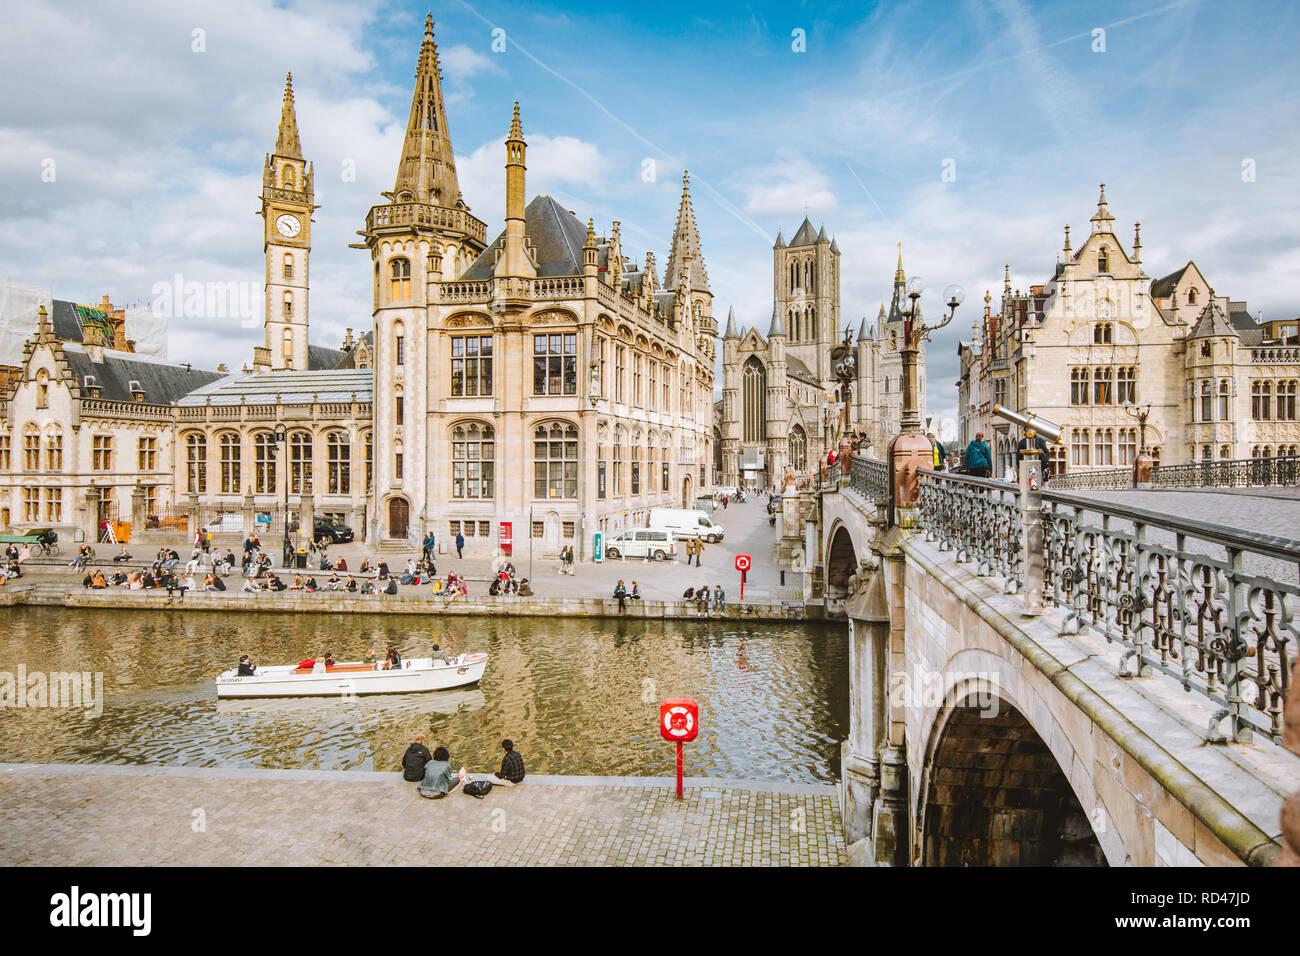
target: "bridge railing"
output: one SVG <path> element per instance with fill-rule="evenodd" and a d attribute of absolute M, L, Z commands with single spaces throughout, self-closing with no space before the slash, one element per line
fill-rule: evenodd
<path fill-rule="evenodd" d="M 1254 731 L 1280 743 L 1283 707 L 1300 638 L 1300 540 L 1261 534 L 1049 489 L 1030 504 L 1043 514 L 1042 581 L 1026 580 L 1040 563 L 1025 561 L 1024 513 L 1018 487 L 1012 483 L 921 469 L 917 524 L 942 551 L 953 550 L 957 561 L 977 564 L 977 573 L 1002 576 L 1006 593 L 1042 591 L 1043 602 L 1061 608 L 1063 631 L 1090 628 L 1122 648 L 1120 671 L 1129 676 L 1165 675 L 1219 705 L 1207 728 L 1206 739 L 1248 741 Z"/>
<path fill-rule="evenodd" d="M 1205 461 L 1174 465 L 1157 465 L 1152 470 L 1151 483 L 1152 489 L 1166 489 L 1212 487 L 1251 487 L 1294 486 L 1300 484 L 1300 457 L 1284 456 Z M 1077 472 L 1049 479 L 1048 487 L 1054 490 L 1118 490 L 1132 487 L 1133 468 L 1125 467 Z"/>
<path fill-rule="evenodd" d="M 890 495 L 890 479 L 888 467 L 885 462 L 862 455 L 856 454 L 851 457 L 850 480 L 850 487 L 871 501 L 888 499 Z"/>
<path fill-rule="evenodd" d="M 955 550 L 957 562 L 975 562 L 979 574 L 997 574 L 1005 579 L 1008 593 L 1019 590 L 1023 583 L 1022 527 L 1020 499 L 1017 485 L 1008 482 L 924 469 L 920 469 L 917 523 L 925 532 L 927 540 L 937 541 L 941 551 Z"/>

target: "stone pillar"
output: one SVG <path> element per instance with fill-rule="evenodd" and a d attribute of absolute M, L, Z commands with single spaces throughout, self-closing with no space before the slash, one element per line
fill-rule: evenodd
<path fill-rule="evenodd" d="M 145 507 L 145 494 L 143 486 L 137 482 L 130 495 L 131 507 L 131 526 L 130 537 L 137 538 L 146 530 L 147 518 Z"/>
<path fill-rule="evenodd" d="M 310 480 L 304 479 L 302 493 L 299 499 L 298 525 L 299 529 L 299 546 L 306 546 L 308 542 L 314 538 L 314 496 Z"/>
<path fill-rule="evenodd" d="M 186 495 L 187 519 L 187 545 L 192 545 L 199 526 L 199 498 L 197 494 L 192 492 Z"/>
<path fill-rule="evenodd" d="M 84 522 L 83 526 L 86 530 L 86 543 L 93 545 L 98 542 L 99 534 L 99 508 L 100 492 L 98 488 L 91 487 L 84 493 Z"/>
<path fill-rule="evenodd" d="M 1154 459 L 1148 452 L 1142 451 L 1137 457 L 1134 464 L 1134 487 L 1143 490 L 1150 490 L 1152 486 L 1152 478 L 1154 466 Z"/>
<path fill-rule="evenodd" d="M 1024 614 L 1030 616 L 1040 615 L 1043 610 L 1044 566 L 1043 550 L 1042 501 L 1041 497 L 1043 464 L 1039 459 L 1039 451 L 1030 438 L 1020 465 L 1019 473 L 1022 534 Z"/>
<path fill-rule="evenodd" d="M 349 526 L 354 529 L 354 541 L 357 543 L 363 543 L 368 539 L 365 512 L 365 508 L 364 504 L 354 504 L 350 510 L 348 522 Z"/>
<path fill-rule="evenodd" d="M 1300 790 L 1286 801 L 1281 812 L 1281 821 L 1283 840 L 1283 848 L 1276 865 L 1281 866 L 1300 867 Z M 1294 753 L 1300 754 L 1300 660 L 1293 664 L 1291 680 L 1287 698 L 1284 704 L 1284 726 L 1283 745 Z"/>
<path fill-rule="evenodd" d="M 889 617 L 882 571 L 877 564 L 852 576 L 849 583 L 850 593 L 845 603 L 845 611 L 849 618 L 851 703 L 848 739 L 842 744 L 842 814 L 850 863 L 854 865 L 876 865 L 873 820 L 880 791 L 879 751 L 883 742 L 888 688 L 885 664 L 889 637 Z"/>
<path fill-rule="evenodd" d="M 242 508 L 242 519 L 243 531 L 245 536 L 250 536 L 255 532 L 256 516 L 256 510 L 253 494 L 249 493 L 244 496 Z"/>

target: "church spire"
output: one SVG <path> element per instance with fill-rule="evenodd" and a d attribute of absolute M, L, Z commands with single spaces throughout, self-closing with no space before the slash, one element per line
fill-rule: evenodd
<path fill-rule="evenodd" d="M 1105 186 L 1103 182 L 1100 186 L 1100 196 L 1097 211 L 1091 220 L 1093 233 L 1111 231 L 1110 223 L 1115 219 L 1109 212 L 1105 192 Z"/>
<path fill-rule="evenodd" d="M 683 184 L 680 204 L 665 273 L 665 283 L 674 282 L 680 269 L 688 257 L 691 274 L 688 278 L 688 287 L 694 290 L 709 292 L 709 283 L 689 191 L 689 171 L 683 171 Z"/>
<path fill-rule="evenodd" d="M 282 108 L 275 154 L 301 160 L 302 156 L 297 126 L 292 84 L 292 74 L 287 72 Z"/>
<path fill-rule="evenodd" d="M 724 338 L 729 339 L 739 339 L 734 313 L 734 306 L 729 308 L 727 322 L 724 334 Z"/>
<path fill-rule="evenodd" d="M 447 128 L 440 76 L 437 47 L 434 38 L 432 16 L 426 16 L 424 38 L 421 45 L 415 76 L 416 81 L 403 146 L 402 155 L 391 200 L 399 201 L 403 193 L 409 193 L 412 200 L 450 208 L 468 209 L 461 197 L 455 170 L 453 152 Z"/>

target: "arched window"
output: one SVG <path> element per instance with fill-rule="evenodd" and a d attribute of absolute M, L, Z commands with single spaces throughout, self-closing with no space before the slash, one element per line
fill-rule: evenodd
<path fill-rule="evenodd" d="M 1197 289 L 1193 286 L 1188 293 L 1188 304 L 1195 304 L 1197 299 Z"/>
<path fill-rule="evenodd" d="M 404 302 L 410 300 L 410 286 L 411 270 L 409 258 L 396 258 L 390 261 L 390 302 Z"/>
<path fill-rule="evenodd" d="M 453 479 L 452 494 L 454 498 L 494 498 L 495 435 L 493 426 L 473 422 L 457 425 L 452 432 L 452 445 Z"/>
<path fill-rule="evenodd" d="M 817 338 L 816 325 L 816 313 L 815 306 L 810 306 L 807 312 L 805 330 L 805 340 L 809 341 L 813 341 Z"/>
<path fill-rule="evenodd" d="M 1219 395 L 1219 411 L 1218 420 L 1227 422 L 1230 418 L 1229 411 L 1229 385 L 1228 380 L 1224 379 L 1219 381 L 1218 397 Z"/>
<path fill-rule="evenodd" d="M 299 430 L 291 433 L 288 438 L 289 448 L 289 470 L 290 492 L 301 494 L 312 479 L 313 443 L 311 433 Z"/>
<path fill-rule="evenodd" d="M 1272 407 L 1272 387 L 1271 382 L 1263 381 L 1254 381 L 1252 385 L 1252 419 L 1258 421 L 1265 421 L 1270 420 Z"/>
<path fill-rule="evenodd" d="M 404 329 L 401 321 L 394 323 L 394 359 L 395 365 L 400 366 L 404 365 Z"/>
<path fill-rule="evenodd" d="M 797 260 L 792 260 L 790 264 L 790 290 L 792 293 L 800 287 L 799 274 L 799 265 Z"/>
<path fill-rule="evenodd" d="M 61 471 L 63 466 L 62 443 L 62 432 L 57 428 L 53 428 L 46 434 L 46 470 L 54 472 Z"/>
<path fill-rule="evenodd" d="M 295 183 L 296 181 L 294 171 L 292 166 L 286 164 L 282 169 L 282 178 L 281 182 L 282 188 L 293 191 L 296 187 Z"/>
<path fill-rule="evenodd" d="M 766 440 L 766 396 L 767 388 L 765 368 L 756 357 L 751 356 L 746 362 L 743 373 L 743 440 L 747 442 L 761 442 Z"/>
<path fill-rule="evenodd" d="M 40 369 L 37 374 L 36 404 L 36 408 L 41 409 L 48 408 L 49 375 L 47 369 Z"/>
<path fill-rule="evenodd" d="M 223 432 L 219 438 L 220 470 L 221 475 L 220 490 L 222 494 L 239 494 L 241 489 L 240 467 L 241 463 L 241 447 L 240 436 L 233 432 Z"/>
<path fill-rule="evenodd" d="M 293 353 L 293 331 L 287 328 L 282 331 L 282 355 L 286 365 L 291 364 Z"/>
<path fill-rule="evenodd" d="M 1109 258 L 1107 246 L 1102 246 L 1099 251 L 1098 256 L 1098 271 L 1102 273 L 1109 272 Z"/>
<path fill-rule="evenodd" d="M 24 469 L 31 472 L 40 471 L 40 456 L 41 440 L 38 428 L 34 423 L 28 423 L 24 429 Z"/>
<path fill-rule="evenodd" d="M 1299 383 L 1294 380 L 1278 382 L 1277 390 L 1276 419 L 1282 421 L 1297 421 L 1297 392 Z"/>
<path fill-rule="evenodd" d="M 283 296 L 282 311 L 282 316 L 286 321 L 291 319 L 293 315 L 293 298 L 292 293 L 286 291 Z"/>
<path fill-rule="evenodd" d="M 788 440 L 788 461 L 790 466 L 797 471 L 804 471 L 807 467 L 807 438 L 804 429 L 799 425 L 794 425 Z"/>
<path fill-rule="evenodd" d="M 277 474 L 276 470 L 277 464 L 276 459 L 277 443 L 271 431 L 259 431 L 253 435 L 254 455 L 254 494 L 272 494 L 276 492 Z"/>
<path fill-rule="evenodd" d="M 333 430 L 326 437 L 327 461 L 327 490 L 329 494 L 340 494 L 345 495 L 350 493 L 350 438 L 346 431 Z"/>
<path fill-rule="evenodd" d="M 283 258 L 283 277 L 290 280 L 293 276 L 293 258 L 292 254 L 286 253 Z"/>
<path fill-rule="evenodd" d="M 188 493 L 199 494 L 204 494 L 206 490 L 207 437 L 200 433 L 190 433 L 185 439 L 186 457 L 186 489 Z"/>
<path fill-rule="evenodd" d="M 1213 420 L 1213 404 L 1212 385 L 1211 381 L 1207 379 L 1202 381 L 1201 388 L 1201 397 L 1200 420 L 1207 422 Z"/>
<path fill-rule="evenodd" d="M 557 422 L 536 427 L 534 434 L 535 497 L 541 499 L 577 498 L 578 436 L 577 428 L 571 424 Z"/>
<path fill-rule="evenodd" d="M 1097 323 L 1094 327 L 1094 344 L 1112 344 L 1113 340 L 1113 326 L 1109 323 Z"/>
<path fill-rule="evenodd" d="M 373 463 L 374 459 L 373 450 L 373 433 L 367 429 L 363 436 L 363 442 L 365 450 L 365 490 L 367 494 L 371 493 L 373 480 Z"/>

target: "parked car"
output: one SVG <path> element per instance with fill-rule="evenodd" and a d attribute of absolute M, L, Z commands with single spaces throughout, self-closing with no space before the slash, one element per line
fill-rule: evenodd
<path fill-rule="evenodd" d="M 226 533 L 240 533 L 244 531 L 242 513 L 222 513 L 204 526 L 204 530 L 213 534 Z"/>
<path fill-rule="evenodd" d="M 635 528 L 622 531 L 611 537 L 605 547 L 605 556 L 610 559 L 625 558 L 652 558 L 658 562 L 677 556 L 675 539 L 671 532 L 646 528 Z"/>
<path fill-rule="evenodd" d="M 335 544 L 352 542 L 354 538 L 354 531 L 348 526 L 333 522 L 326 518 L 319 517 L 314 519 L 313 540 L 319 540 L 324 538 Z M 299 522 L 295 519 L 289 522 L 289 533 L 296 533 L 299 528 Z"/>
<path fill-rule="evenodd" d="M 701 538 L 710 544 L 724 540 L 724 529 L 703 512 L 698 510 L 655 507 L 649 510 L 648 524 L 651 529 L 672 532 L 675 538 Z"/>

